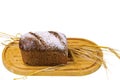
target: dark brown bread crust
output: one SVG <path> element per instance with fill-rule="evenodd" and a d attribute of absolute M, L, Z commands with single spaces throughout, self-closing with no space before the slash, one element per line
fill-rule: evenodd
<path fill-rule="evenodd" d="M 52 66 L 62 64 L 66 64 L 67 62 L 67 57 L 64 52 L 54 51 L 55 52 L 51 51 L 43 51 L 45 52 L 37 51 L 31 51 L 27 52 L 25 51 L 21 51 L 23 60 L 25 64 L 27 64 L 33 66 Z"/>
<path fill-rule="evenodd" d="M 38 41 L 34 40 L 36 39 L 31 38 L 27 38 L 23 40 L 22 41 L 20 37 L 19 43 L 19 47 L 21 50 L 30 51 L 37 49 L 40 49 L 38 48 L 42 45 L 39 45 Z M 26 49 L 25 49 L 23 45 L 26 45 Z M 31 42 L 33 42 L 32 45 L 31 44 L 30 46 Z M 27 46 L 28 46 L 28 47 L 27 48 Z"/>
<path fill-rule="evenodd" d="M 63 50 L 55 48 L 53 49 L 52 47 L 51 49 L 49 45 L 46 45 L 45 41 L 44 40 L 43 41 L 41 37 L 34 33 L 30 32 L 28 33 L 33 36 L 33 38 L 31 37 L 27 37 L 23 39 L 20 38 L 19 45 L 19 47 L 21 51 L 23 62 L 28 65 L 35 66 L 52 66 L 61 64 L 65 64 L 67 63 L 68 55 L 67 44 L 64 43 L 64 41 L 62 41 L 62 38 L 57 32 L 49 31 L 48 32 L 56 37 L 60 42 L 60 43 L 64 45 L 65 47 Z M 44 48 L 43 50 L 40 48 Z"/>

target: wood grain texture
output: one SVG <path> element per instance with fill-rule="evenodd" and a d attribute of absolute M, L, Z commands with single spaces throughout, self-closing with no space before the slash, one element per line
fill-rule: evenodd
<path fill-rule="evenodd" d="M 71 61 L 68 61 L 68 64 L 63 66 L 60 66 L 57 70 L 53 71 L 42 71 L 42 72 L 39 70 L 44 69 L 48 67 L 52 67 L 50 66 L 30 66 L 23 63 L 21 54 L 19 49 L 19 45 L 17 44 L 20 42 L 13 42 L 9 44 L 7 44 L 9 45 L 5 47 L 2 54 L 3 63 L 6 68 L 10 71 L 16 74 L 25 75 L 30 75 L 30 73 L 34 73 L 34 74 L 32 75 L 37 76 L 81 76 L 93 73 L 94 72 L 99 69 L 100 65 L 101 67 L 102 62 L 96 58 L 94 60 L 96 61 L 89 61 L 89 60 L 84 58 L 84 57 L 79 58 L 74 56 L 77 61 L 80 61 L 78 62 L 72 62 L 75 60 Z M 77 47 L 81 45 L 97 46 L 96 44 L 88 40 L 80 38 L 68 38 L 67 40 L 68 44 L 68 48 L 71 47 Z M 98 53 L 94 53 L 92 54 L 96 54 L 100 57 L 103 57 L 103 55 L 102 51 L 98 48 L 97 49 L 101 51 Z M 72 55 L 74 55 L 73 53 Z M 35 73 L 33 72 L 37 72 Z"/>

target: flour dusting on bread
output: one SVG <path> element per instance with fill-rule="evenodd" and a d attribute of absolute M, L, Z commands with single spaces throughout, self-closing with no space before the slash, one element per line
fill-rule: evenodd
<path fill-rule="evenodd" d="M 45 31 L 47 32 L 33 32 L 35 33 L 31 32 L 27 33 L 21 36 L 21 40 L 26 41 L 27 40 L 28 41 L 27 37 L 28 38 L 32 38 L 34 40 L 29 41 L 29 44 L 27 44 L 31 46 L 27 46 L 25 47 L 23 43 L 23 45 L 24 49 L 28 49 L 28 47 L 30 47 L 35 43 L 32 41 L 37 41 L 38 44 L 36 45 L 40 45 L 40 49 L 51 49 L 49 48 L 53 49 L 57 48 L 56 49 L 64 50 L 67 44 L 66 38 L 64 34 L 57 32 L 49 31 Z M 56 33 L 57 34 L 52 34 L 52 33 Z"/>

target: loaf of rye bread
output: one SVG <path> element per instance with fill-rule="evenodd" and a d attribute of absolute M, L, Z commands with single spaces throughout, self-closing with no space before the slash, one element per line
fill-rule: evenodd
<path fill-rule="evenodd" d="M 27 33 L 21 36 L 19 42 L 19 47 L 21 52 L 22 58 L 24 63 L 29 65 L 36 66 L 50 66 L 62 64 L 66 64 L 67 62 L 68 54 L 67 43 L 66 36 L 64 34 L 57 32 L 51 31 L 47 31 L 45 32 L 33 32 L 35 33 L 31 32 Z"/>

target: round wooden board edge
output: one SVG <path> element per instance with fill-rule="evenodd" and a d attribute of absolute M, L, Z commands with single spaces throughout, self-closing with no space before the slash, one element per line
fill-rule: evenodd
<path fill-rule="evenodd" d="M 60 74 L 51 74 L 52 73 L 44 74 L 44 72 L 42 72 L 42 74 L 38 74 L 38 75 L 32 75 L 32 76 L 84 76 L 89 74 L 91 74 L 95 72 L 101 67 L 102 63 L 98 65 L 91 68 L 94 68 L 94 70 L 91 71 L 88 71 L 88 72 L 87 71 L 84 74 L 79 73 L 79 74 L 73 74 L 73 75 L 70 74 L 68 72 L 64 75 L 60 73 Z M 4 66 L 6 67 L 7 70 L 18 75 L 24 75 L 24 74 L 21 74 L 19 72 L 12 70 L 9 69 L 9 67 L 12 67 L 9 65 L 6 64 L 6 61 L 4 59 L 5 56 L 4 56 L 4 54 L 9 45 L 15 43 L 15 42 L 12 42 L 8 44 L 8 46 L 5 46 L 5 48 L 3 49 L 3 52 L 2 52 L 2 59 Z M 67 40 L 73 40 L 74 39 L 74 40 L 84 40 L 84 41 L 90 42 L 90 43 L 93 43 L 93 44 L 98 45 L 95 43 L 87 39 L 84 39 L 84 38 L 67 38 Z M 101 54 L 103 56 L 103 54 Z M 17 42 L 16 42 L 17 43 Z M 101 51 L 102 52 L 102 51 Z M 95 67 L 95 68 L 94 67 Z M 76 73 L 76 72 L 75 73 Z M 78 73 L 78 72 L 77 73 Z"/>

